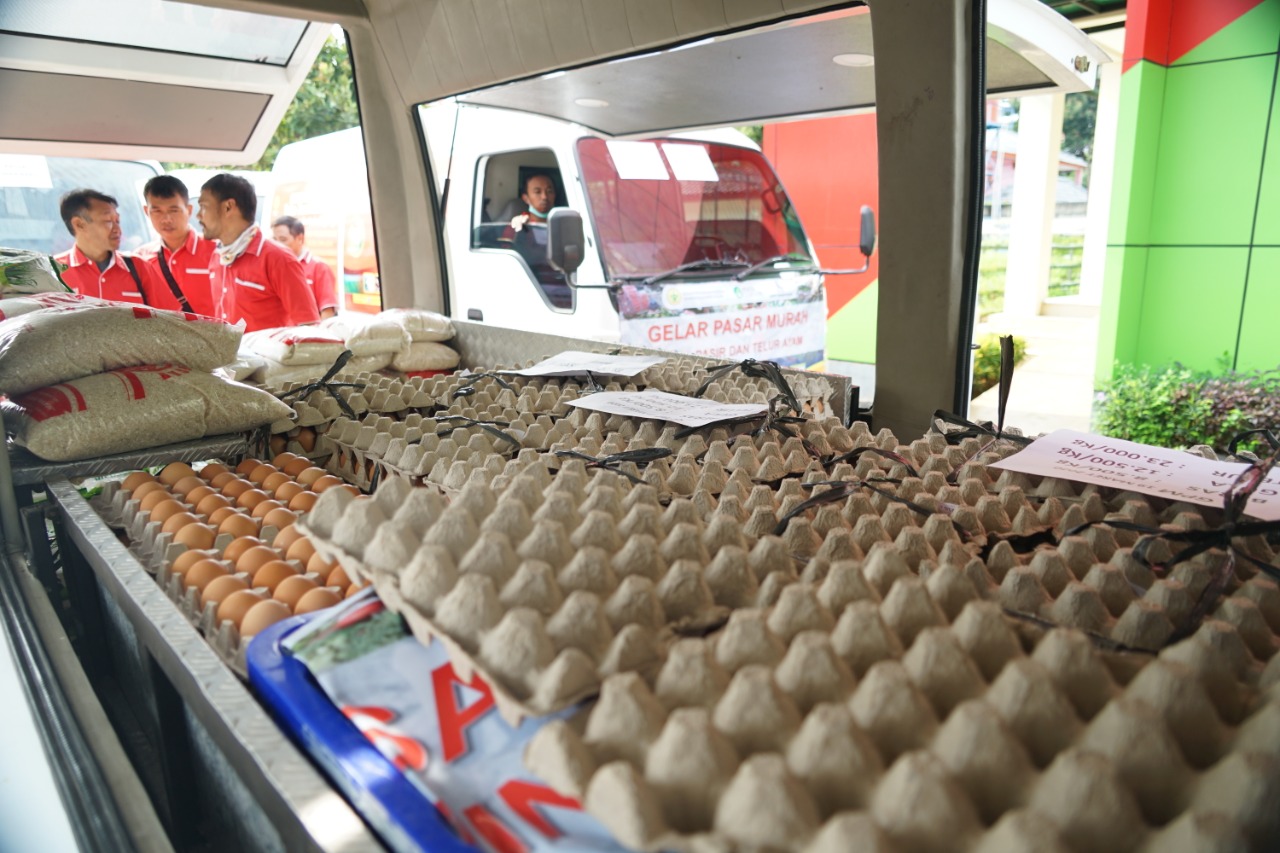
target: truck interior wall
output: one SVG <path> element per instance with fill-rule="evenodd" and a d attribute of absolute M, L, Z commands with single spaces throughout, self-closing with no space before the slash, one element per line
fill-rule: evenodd
<path fill-rule="evenodd" d="M 902 434 L 915 434 L 928 427 L 933 409 L 953 406 L 961 338 L 971 336 L 962 321 L 967 196 L 972 128 L 979 117 L 971 108 L 970 21 L 977 0 L 877 0 L 871 4 L 876 45 L 916 43 L 918 50 L 877 50 L 877 120 L 880 167 L 880 282 L 876 360 L 875 424 Z"/>

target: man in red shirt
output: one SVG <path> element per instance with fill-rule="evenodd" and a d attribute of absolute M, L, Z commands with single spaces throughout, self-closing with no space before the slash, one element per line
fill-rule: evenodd
<path fill-rule="evenodd" d="M 243 178 L 222 172 L 203 184 L 199 200 L 198 218 L 206 239 L 217 240 L 217 245 L 210 259 L 213 316 L 233 323 L 244 320 L 247 331 L 319 322 L 319 315 L 313 294 L 307 286 L 302 266 L 290 252 L 269 239 L 254 222 L 256 211 L 256 197 L 253 186 Z"/>
<path fill-rule="evenodd" d="M 301 221 L 291 216 L 282 216 L 273 221 L 273 236 L 275 240 L 293 253 L 303 266 L 307 282 L 312 289 L 322 318 L 336 316 L 338 304 L 334 276 L 330 266 L 314 256 L 305 245 L 305 227 Z"/>
<path fill-rule="evenodd" d="M 186 310 L 211 317 L 213 309 L 210 281 L 210 258 L 215 248 L 214 242 L 200 238 L 189 224 L 193 210 L 186 185 L 173 175 L 160 175 L 150 179 L 144 187 L 145 211 L 161 239 L 138 248 L 137 254 L 147 259 L 148 263 L 163 280 Z"/>
<path fill-rule="evenodd" d="M 163 282 L 144 260 L 118 251 L 122 236 L 117 200 L 93 189 L 77 189 L 65 194 L 60 201 L 60 214 L 68 230 L 75 239 L 75 246 L 55 258 L 67 267 L 61 277 L 72 289 L 81 294 L 115 301 L 136 303 L 167 310 L 181 310 L 181 306 Z"/>

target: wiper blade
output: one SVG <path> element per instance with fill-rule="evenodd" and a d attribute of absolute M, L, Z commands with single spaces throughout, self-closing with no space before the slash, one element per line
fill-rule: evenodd
<path fill-rule="evenodd" d="M 664 272 L 653 275 L 643 280 L 643 285 L 650 285 L 664 280 L 681 272 L 704 269 L 717 269 L 748 266 L 747 262 L 743 261 L 704 258 L 698 260 L 687 262 Z"/>
<path fill-rule="evenodd" d="M 753 265 L 734 276 L 734 281 L 741 281 L 750 275 L 767 266 L 783 261 L 792 261 L 809 262 L 809 269 L 817 269 L 813 263 L 813 259 L 806 255 L 794 254 L 776 255 L 761 261 Z"/>

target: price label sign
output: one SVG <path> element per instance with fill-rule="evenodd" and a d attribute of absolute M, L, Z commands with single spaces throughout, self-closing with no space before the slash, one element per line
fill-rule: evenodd
<path fill-rule="evenodd" d="M 666 361 L 664 357 L 634 355 L 628 356 L 600 354 L 577 351 L 564 351 L 528 368 L 511 372 L 517 375 L 536 377 L 563 376 L 581 375 L 586 373 L 632 377 L 651 367 Z"/>
<path fill-rule="evenodd" d="M 1248 466 L 1244 463 L 1211 461 L 1183 452 L 1069 430 L 1058 430 L 1036 440 L 1019 452 L 990 466 L 1031 475 L 1047 476 L 1138 492 L 1146 495 L 1221 508 L 1224 494 Z M 1248 514 L 1265 521 L 1280 520 L 1280 470 L 1273 470 L 1251 497 L 1246 509 Z"/>
<path fill-rule="evenodd" d="M 647 419 L 670 421 L 689 427 L 700 427 L 708 424 L 767 413 L 767 404 L 730 404 L 656 391 L 640 392 L 608 392 L 598 393 L 570 402 L 572 406 L 607 413 Z"/>

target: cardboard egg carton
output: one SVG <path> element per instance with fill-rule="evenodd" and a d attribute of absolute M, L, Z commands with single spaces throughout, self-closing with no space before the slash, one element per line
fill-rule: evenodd
<path fill-rule="evenodd" d="M 432 406 L 431 398 L 413 383 L 376 373 L 362 372 L 341 372 L 331 379 L 331 383 L 356 384 L 364 387 L 335 387 L 334 390 L 359 417 L 370 411 L 380 415 L 395 415 Z M 346 414 L 341 405 L 327 390 L 316 389 L 303 398 L 294 397 L 289 400 L 295 411 L 295 417 L 290 423 L 294 426 L 316 426 L 329 423 Z M 312 383 L 289 382 L 278 388 L 271 389 L 274 393 L 285 394 L 305 387 Z"/>

